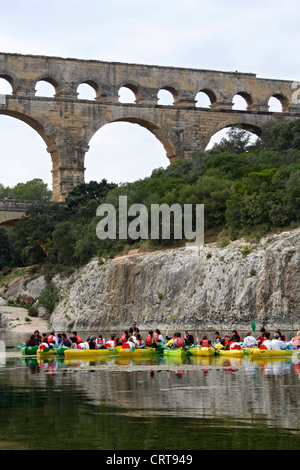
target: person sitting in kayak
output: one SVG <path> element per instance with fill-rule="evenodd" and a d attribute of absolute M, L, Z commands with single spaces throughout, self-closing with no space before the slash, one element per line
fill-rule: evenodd
<path fill-rule="evenodd" d="M 260 349 L 269 350 L 273 349 L 272 348 L 271 337 L 271 333 L 269 332 L 265 332 L 264 336 L 265 338 L 263 342 L 259 346 Z"/>
<path fill-rule="evenodd" d="M 234 334 L 230 339 L 227 345 L 227 349 L 234 350 L 239 350 L 241 349 L 240 340 L 240 336 L 238 334 Z"/>
<path fill-rule="evenodd" d="M 36 346 L 38 346 L 41 342 L 42 336 L 40 334 L 39 330 L 35 330 L 34 333 Z"/>
<path fill-rule="evenodd" d="M 285 348 L 290 344 L 280 339 L 280 337 L 279 333 L 275 333 L 274 336 L 275 337 L 271 340 L 271 344 L 272 350 L 276 350 L 287 349 Z"/>
<path fill-rule="evenodd" d="M 205 347 L 209 348 L 210 347 L 214 347 L 212 341 L 208 339 L 206 334 L 203 334 L 201 340 L 199 340 L 199 338 L 197 334 L 197 329 L 196 332 L 196 347 Z"/>
<path fill-rule="evenodd" d="M 178 348 L 182 348 L 185 349 L 185 343 L 184 338 L 181 337 L 181 333 L 179 332 L 177 332 L 175 337 L 174 340 L 172 347 L 174 349 Z"/>
<path fill-rule="evenodd" d="M 69 338 L 65 332 L 63 333 L 62 334 L 62 343 L 64 346 L 71 347 L 72 343 L 71 339 Z"/>
<path fill-rule="evenodd" d="M 120 339 L 121 343 L 123 344 L 128 341 L 129 337 L 128 330 L 125 330 L 121 336 Z"/>
<path fill-rule="evenodd" d="M 153 336 L 154 336 L 154 338 L 157 344 L 158 343 L 165 343 L 165 342 L 164 338 L 159 329 L 156 329 Z"/>
<path fill-rule="evenodd" d="M 57 347 L 58 345 L 58 341 L 55 335 L 54 331 L 51 331 L 50 335 L 48 336 L 47 341 L 49 345 L 49 346 L 53 347 Z"/>
<path fill-rule="evenodd" d="M 110 338 L 105 344 L 106 348 L 115 348 L 117 345 L 116 338 L 116 334 L 112 333 Z"/>
<path fill-rule="evenodd" d="M 157 346 L 157 344 L 154 338 L 153 330 L 150 330 L 148 334 L 145 339 L 145 346 L 147 347 L 156 348 Z"/>
<path fill-rule="evenodd" d="M 276 333 L 279 335 L 279 339 L 282 341 L 286 342 L 286 338 L 281 332 L 278 328 L 275 332 Z M 274 337 L 275 339 L 275 335 L 274 333 Z"/>
<path fill-rule="evenodd" d="M 195 339 L 193 335 L 188 333 L 188 331 L 185 331 L 184 334 L 185 343 L 187 346 L 192 345 L 195 343 Z"/>
<path fill-rule="evenodd" d="M 133 337 L 132 336 L 122 345 L 122 349 L 131 349 L 129 350 L 134 351 L 135 349 L 139 349 L 139 345 L 135 342 Z"/>
<path fill-rule="evenodd" d="M 245 338 L 244 339 L 242 346 L 242 348 L 255 348 L 258 346 L 258 342 L 254 336 L 253 337 L 252 331 L 248 331 Z"/>
<path fill-rule="evenodd" d="M 46 338 L 44 337 L 43 336 L 42 341 L 39 346 L 39 350 L 43 350 L 47 348 L 49 348 L 49 344 L 46 342 Z"/>
<path fill-rule="evenodd" d="M 258 343 L 258 346 L 263 343 L 266 338 L 265 335 L 266 331 L 264 327 L 262 327 L 260 331 L 260 334 L 256 339 Z"/>
<path fill-rule="evenodd" d="M 213 344 L 222 344 L 222 338 L 219 332 L 217 331 L 215 331 L 213 340 Z"/>
<path fill-rule="evenodd" d="M 26 347 L 31 346 L 36 346 L 36 341 L 35 336 L 33 333 L 27 341 L 26 341 L 25 345 Z"/>
<path fill-rule="evenodd" d="M 100 334 L 102 333 L 98 334 L 98 337 L 96 341 L 97 345 L 97 348 L 100 349 L 106 349 L 105 344 L 105 339 L 104 339 L 102 334 Z"/>
<path fill-rule="evenodd" d="M 295 337 L 292 338 L 291 342 L 293 349 L 299 349 L 300 347 L 300 331 L 298 331 Z"/>
<path fill-rule="evenodd" d="M 72 342 L 77 342 L 75 343 L 79 344 L 83 342 L 82 338 L 78 335 L 77 334 L 76 330 L 75 332 L 74 330 L 72 334 L 74 336 L 70 337 L 70 338 Z"/>
<path fill-rule="evenodd" d="M 236 331 L 238 330 L 232 330 L 232 337 L 233 339 L 236 335 L 238 339 L 238 342 L 242 342 L 242 340 L 240 334 Z"/>
<path fill-rule="evenodd" d="M 138 342 L 139 348 L 145 348 L 145 342 L 144 342 L 142 337 L 140 333 L 137 333 L 136 338 Z"/>

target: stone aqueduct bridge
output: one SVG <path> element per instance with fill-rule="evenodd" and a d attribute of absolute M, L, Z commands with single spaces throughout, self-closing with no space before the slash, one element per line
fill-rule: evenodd
<path fill-rule="evenodd" d="M 238 125 L 259 135 L 261 126 L 269 120 L 274 118 L 274 113 L 269 113 L 268 100 L 273 96 L 279 99 L 282 105 L 282 115 L 285 120 L 300 116 L 300 82 L 257 78 L 255 74 L 247 73 L 213 71 L 86 60 L 68 59 L 53 57 L 0 53 L 0 78 L 5 78 L 12 86 L 12 95 L 0 95 L 0 113 L 14 117 L 27 123 L 42 136 L 52 157 L 53 201 L 64 201 L 69 191 L 84 180 L 84 160 L 91 138 L 101 127 L 108 123 L 123 121 L 140 124 L 154 134 L 164 146 L 168 160 L 189 158 L 194 150 L 205 148 L 213 134 L 227 126 Z M 41 80 L 51 83 L 55 89 L 55 94 L 52 98 L 35 96 L 35 86 Z M 77 87 L 84 82 L 95 89 L 95 100 L 84 100 L 78 99 Z M 118 101 L 120 87 L 127 87 L 136 95 L 135 103 L 125 104 Z M 172 106 L 158 105 L 158 91 L 164 88 L 173 94 L 174 102 Z M 247 111 L 237 111 L 232 109 L 233 97 L 238 94 L 247 101 Z M 202 90 L 210 99 L 210 108 L 197 108 L 195 97 Z"/>

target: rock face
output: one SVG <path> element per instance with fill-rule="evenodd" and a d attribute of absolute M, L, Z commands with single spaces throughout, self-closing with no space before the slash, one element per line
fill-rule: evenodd
<path fill-rule="evenodd" d="M 268 328 L 280 328 L 286 330 L 300 330 L 300 229 L 270 236 L 253 245 L 241 240 L 231 243 L 222 249 L 215 244 L 206 244 L 201 251 L 183 248 L 140 254 L 134 254 L 116 258 L 101 265 L 95 259 L 66 279 L 56 276 L 54 282 L 60 290 L 60 301 L 50 319 L 51 326 L 57 330 L 76 330 L 125 329 L 134 319 L 142 330 L 151 327 L 178 329 L 225 329 L 235 327 L 242 329 L 249 329 L 251 321 L 255 321 L 258 329 L 263 324 Z M 33 296 L 34 287 L 27 283 L 28 295 Z M 35 280 L 35 289 L 44 285 L 40 278 Z M 4 295 L 0 290 L 0 296 L 11 299 L 9 287 Z"/>

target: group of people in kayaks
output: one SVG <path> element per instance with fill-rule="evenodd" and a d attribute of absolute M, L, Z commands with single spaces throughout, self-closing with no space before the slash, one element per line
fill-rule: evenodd
<path fill-rule="evenodd" d="M 54 331 L 41 334 L 37 329 L 24 345 L 29 346 L 38 346 L 39 349 L 66 347 L 74 349 L 101 349 L 114 348 L 119 346 L 125 349 L 154 348 L 161 346 L 174 349 L 178 348 L 197 347 L 208 347 L 217 348 L 221 347 L 226 350 L 230 350 L 246 348 L 256 348 L 272 350 L 289 349 L 300 349 L 300 331 L 293 337 L 291 341 L 287 341 L 284 335 L 277 329 L 273 335 L 262 327 L 259 336 L 255 337 L 252 330 L 247 333 L 243 340 L 237 330 L 232 330 L 231 335 L 226 334 L 223 338 L 216 330 L 212 341 L 204 334 L 199 338 L 196 329 L 195 336 L 187 331 L 182 336 L 180 332 L 175 332 L 173 336 L 169 338 L 167 329 L 165 338 L 159 329 L 151 330 L 143 337 L 135 321 L 131 323 L 133 324 L 118 337 L 115 333 L 111 334 L 109 339 L 106 340 L 101 333 L 97 335 L 91 334 L 85 341 L 74 331 L 70 336 L 65 333 L 60 333 L 56 335 Z"/>

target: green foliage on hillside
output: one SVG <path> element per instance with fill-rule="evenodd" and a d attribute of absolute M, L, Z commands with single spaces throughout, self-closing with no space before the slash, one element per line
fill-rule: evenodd
<path fill-rule="evenodd" d="M 226 240 L 226 244 L 231 240 L 242 236 L 258 238 L 269 232 L 298 226 L 300 221 L 300 119 L 286 123 L 279 121 L 264 128 L 261 140 L 252 143 L 247 132 L 236 128 L 231 130 L 228 137 L 208 151 L 195 152 L 191 160 L 175 161 L 166 169 L 155 169 L 151 176 L 132 183 L 117 185 L 104 180 L 80 185 L 71 192 L 67 199 L 67 207 L 44 205 L 32 207 L 14 230 L 1 230 L 0 259 L 0 269 L 7 263 L 14 266 L 21 266 L 46 261 L 48 272 L 71 269 L 86 263 L 96 255 L 102 261 L 119 253 L 125 252 L 131 247 L 143 245 L 152 248 L 177 245 L 181 242 L 176 240 L 173 232 L 170 240 L 159 240 L 136 241 L 129 239 L 100 241 L 96 234 L 96 227 L 100 219 L 96 215 L 96 210 L 100 203 L 108 203 L 118 208 L 120 196 L 128 196 L 128 206 L 135 204 L 144 204 L 150 212 L 151 204 L 194 204 L 205 204 L 205 232 L 216 240 Z"/>

